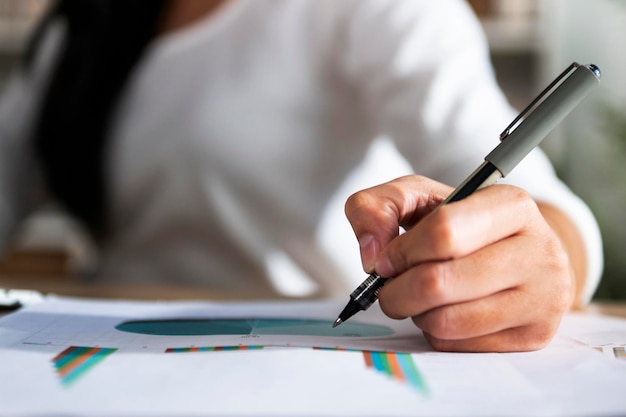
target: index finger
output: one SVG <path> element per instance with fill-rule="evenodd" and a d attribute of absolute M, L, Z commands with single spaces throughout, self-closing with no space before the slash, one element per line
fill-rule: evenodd
<path fill-rule="evenodd" d="M 409 229 L 421 219 L 439 205 L 452 191 L 451 187 L 425 177 L 417 175 L 411 175 L 398 178 L 386 183 L 360 191 L 349 197 L 345 205 L 345 213 L 354 231 L 360 246 L 363 267 L 368 272 L 372 272 L 375 261 L 382 248 L 399 235 L 400 228 Z"/>

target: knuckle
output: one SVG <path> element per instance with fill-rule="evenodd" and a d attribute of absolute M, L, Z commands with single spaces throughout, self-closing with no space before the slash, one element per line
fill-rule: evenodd
<path fill-rule="evenodd" d="M 556 286 L 551 298 L 552 300 L 552 307 L 551 312 L 558 315 L 562 314 L 570 308 L 574 295 L 574 291 L 573 284 L 572 280 L 568 277 L 564 278 L 566 279 L 561 280 L 561 284 Z"/>
<path fill-rule="evenodd" d="M 439 308 L 426 313 L 427 317 L 422 322 L 422 330 L 430 334 L 437 339 L 446 340 L 451 340 L 459 338 L 459 323 L 453 308 L 451 307 L 442 307 L 444 308 Z"/>
<path fill-rule="evenodd" d="M 552 311 L 557 314 L 561 314 L 568 310 L 571 303 L 572 297 L 571 289 L 561 291 L 556 291 L 553 297 L 553 306 Z"/>
<path fill-rule="evenodd" d="M 574 294 L 573 280 L 571 276 L 570 263 L 569 257 L 558 241 L 555 240 L 546 245 L 544 256 L 547 270 L 547 275 L 555 277 L 553 281 L 553 289 L 551 292 L 550 303 L 548 304 L 550 312 L 555 313 L 562 313 L 570 307 Z"/>
<path fill-rule="evenodd" d="M 433 245 L 433 248 L 436 254 L 446 257 L 452 257 L 455 252 L 456 244 L 458 237 L 458 230 L 454 226 L 452 212 L 445 206 L 441 206 L 434 215 L 435 216 L 434 221 L 435 225 L 432 229 L 430 239 Z"/>
<path fill-rule="evenodd" d="M 423 333 L 428 343 L 432 346 L 434 350 L 441 352 L 452 352 L 456 350 L 454 347 L 454 342 L 447 340 L 438 338 L 428 333 Z"/>
<path fill-rule="evenodd" d="M 547 346 L 554 336 L 556 332 L 557 326 L 551 323 L 544 323 L 540 325 L 533 326 L 526 331 L 525 343 L 523 343 L 523 350 L 530 351 L 539 350 Z"/>
<path fill-rule="evenodd" d="M 535 213 L 539 213 L 539 209 L 536 202 L 528 192 L 522 188 L 510 185 L 503 185 L 507 190 L 507 199 L 512 203 L 518 208 L 518 213 L 527 213 L 523 218 L 526 223 L 528 223 Z"/>
<path fill-rule="evenodd" d="M 382 195 L 373 188 L 359 191 L 349 196 L 344 204 L 344 212 L 347 218 L 351 220 L 357 220 L 361 223 L 370 225 L 374 225 L 380 223 L 385 224 L 397 221 L 398 215 L 398 211 L 394 204 L 393 199 L 389 199 Z M 387 189 L 391 188 L 387 184 Z"/>
<path fill-rule="evenodd" d="M 519 205 L 520 209 L 519 213 L 526 213 L 525 219 L 526 223 L 530 223 L 532 218 L 536 216 L 540 216 L 540 211 L 536 201 L 532 198 L 528 192 L 520 188 L 514 187 L 515 190 L 514 195 L 514 201 Z"/>
<path fill-rule="evenodd" d="M 513 186 L 504 186 L 507 187 L 509 196 L 508 195 L 508 199 L 518 204 L 528 206 L 524 208 L 528 208 L 536 205 L 534 201 L 530 195 L 527 191 L 519 187 Z"/>
<path fill-rule="evenodd" d="M 545 246 L 545 251 L 544 255 L 549 267 L 551 272 L 558 273 L 562 273 L 569 269 L 570 262 L 569 257 L 563 247 L 561 243 L 557 238 L 552 238 Z"/>
<path fill-rule="evenodd" d="M 372 201 L 372 197 L 367 190 L 363 190 L 355 193 L 349 196 L 344 206 L 344 210 L 347 215 L 349 215 L 363 211 L 369 207 Z"/>
<path fill-rule="evenodd" d="M 419 280 L 416 280 L 418 284 L 416 291 L 422 298 L 428 300 L 429 304 L 438 305 L 446 302 L 449 289 L 448 269 L 445 263 L 435 262 L 431 263 L 425 264 L 420 267 L 420 276 Z"/>

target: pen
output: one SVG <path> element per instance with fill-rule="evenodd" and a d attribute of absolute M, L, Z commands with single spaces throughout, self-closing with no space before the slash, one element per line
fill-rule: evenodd
<path fill-rule="evenodd" d="M 593 87 L 600 83 L 601 73 L 599 68 L 593 64 L 583 65 L 574 62 L 553 81 L 524 109 L 500 135 L 500 143 L 484 158 L 484 162 L 443 201 L 441 205 L 461 200 L 479 189 L 492 185 L 499 179 L 506 176 L 531 150 L 537 146 L 550 131 L 568 115 Z M 389 278 L 380 277 L 375 271 L 365 279 L 350 295 L 350 300 L 333 324 L 334 328 L 359 312 L 368 309 L 378 298 L 379 292 Z"/>

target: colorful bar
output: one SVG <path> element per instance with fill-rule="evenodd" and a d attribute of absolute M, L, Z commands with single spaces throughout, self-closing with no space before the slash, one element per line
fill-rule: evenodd
<path fill-rule="evenodd" d="M 416 366 L 412 358 L 411 354 L 407 353 L 387 352 L 365 351 L 353 349 L 320 347 L 314 347 L 315 350 L 326 350 L 356 352 L 361 352 L 367 368 L 371 368 L 377 371 L 409 385 L 418 390 L 423 392 L 427 391 L 425 383 Z"/>
<path fill-rule="evenodd" d="M 613 349 L 614 355 L 616 359 L 625 360 L 626 360 L 626 352 L 625 347 L 614 347 Z"/>
<path fill-rule="evenodd" d="M 178 353 L 201 352 L 226 351 L 249 350 L 256 350 L 263 349 L 264 346 L 260 345 L 253 345 L 249 346 L 239 345 L 232 346 L 219 346 L 197 347 L 166 348 L 165 353 Z"/>
<path fill-rule="evenodd" d="M 112 348 L 90 347 L 83 347 L 71 346 L 66 349 L 54 357 L 52 361 L 63 385 L 69 385 L 79 377 L 106 357 L 118 349 Z"/>
<path fill-rule="evenodd" d="M 353 349 L 334 347 L 313 347 L 314 350 L 336 351 L 349 352 L 362 352 L 362 350 L 358 349 Z"/>
<path fill-rule="evenodd" d="M 413 387 L 419 390 L 426 391 L 426 387 L 424 381 L 415 364 L 410 354 L 406 353 L 402 353 L 400 354 L 395 354 L 398 360 L 401 369 L 403 374 L 406 378 L 409 384 Z"/>
<path fill-rule="evenodd" d="M 425 384 L 412 358 L 411 354 L 407 353 L 381 352 L 363 351 L 363 355 L 366 366 L 397 380 L 408 384 L 419 391 L 426 391 Z"/>

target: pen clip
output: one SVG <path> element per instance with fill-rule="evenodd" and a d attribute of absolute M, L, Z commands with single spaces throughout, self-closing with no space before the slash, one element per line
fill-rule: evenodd
<path fill-rule="evenodd" d="M 502 141 L 508 137 L 516 126 L 519 124 L 524 117 L 532 112 L 537 106 L 541 100 L 549 94 L 552 89 L 553 89 L 565 78 L 574 70 L 581 65 L 575 62 L 567 68 L 542 91 L 505 129 L 500 135 L 500 141 Z"/>

